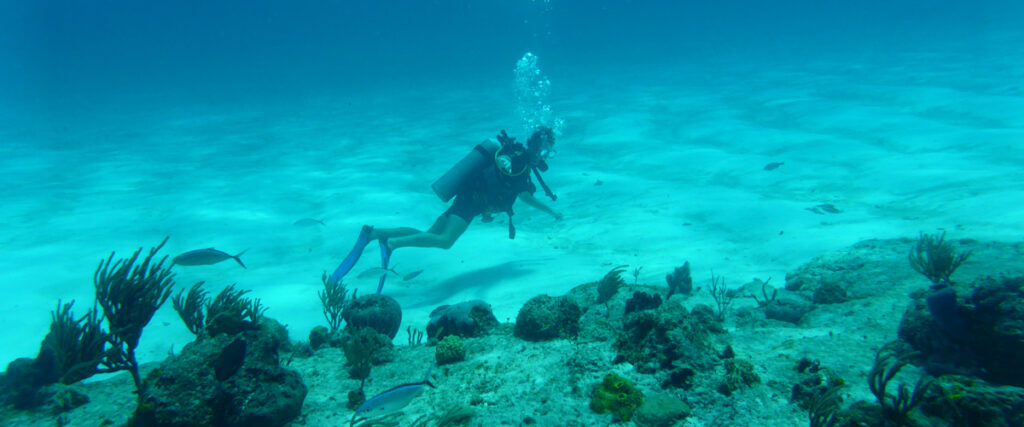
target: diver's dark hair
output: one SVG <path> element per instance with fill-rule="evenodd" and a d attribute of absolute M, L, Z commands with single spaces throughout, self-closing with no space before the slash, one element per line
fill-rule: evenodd
<path fill-rule="evenodd" d="M 530 160 L 539 171 L 546 171 L 548 167 L 541 153 L 546 147 L 549 151 L 554 144 L 554 133 L 551 128 L 544 126 L 539 126 L 532 134 L 527 141 L 526 146 L 526 152 Z"/>
<path fill-rule="evenodd" d="M 526 144 L 529 150 L 534 151 L 538 151 L 545 142 L 550 146 L 553 146 L 555 139 L 554 131 L 549 127 L 545 126 L 539 126 L 528 139 Z"/>

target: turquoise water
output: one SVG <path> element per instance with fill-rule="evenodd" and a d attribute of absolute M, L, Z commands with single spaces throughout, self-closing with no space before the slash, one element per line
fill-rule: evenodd
<path fill-rule="evenodd" d="M 316 293 L 321 272 L 338 265 L 362 224 L 427 226 L 444 207 L 428 186 L 476 143 L 505 129 L 525 140 L 525 119 L 559 124 L 559 152 L 545 178 L 561 198 L 552 205 L 567 217 L 561 223 L 527 207 L 517 208 L 518 238 L 508 242 L 503 223 L 475 224 L 451 251 L 412 250 L 396 254 L 397 269 L 426 271 L 416 282 L 385 287 L 405 308 L 404 324 L 422 328 L 433 306 L 473 298 L 488 300 L 501 321 L 513 317 L 524 301 L 539 292 L 556 294 L 601 275 L 608 265 L 641 264 L 652 284 L 683 259 L 734 277 L 779 276 L 816 255 L 866 238 L 915 237 L 919 230 L 947 229 L 961 237 L 1010 240 L 1023 238 L 1024 102 L 1024 7 L 1018 2 L 738 2 L 551 2 L 173 2 L 165 5 L 131 2 L 5 2 L 0 13 L 0 245 L 3 338 L 0 362 L 35 355 L 58 299 L 76 299 L 79 313 L 92 306 L 92 273 L 101 258 L 155 245 L 168 235 L 167 256 L 211 246 L 233 254 L 246 250 L 246 270 L 233 263 L 177 269 L 177 290 L 204 279 L 216 290 L 232 283 L 253 291 L 299 339 L 322 320 Z M 164 307 L 145 332 L 139 357 L 156 361 L 191 338 L 169 306 Z M 550 90 L 516 81 L 516 64 L 531 51 Z M 844 213 L 823 217 L 805 208 L 831 202 Z M 323 219 L 325 226 L 296 227 L 301 218 Z M 500 271 L 496 277 L 468 280 L 477 271 Z M 768 162 L 785 162 L 775 173 L 762 170 Z M 353 283 L 365 294 L 376 283 Z"/>

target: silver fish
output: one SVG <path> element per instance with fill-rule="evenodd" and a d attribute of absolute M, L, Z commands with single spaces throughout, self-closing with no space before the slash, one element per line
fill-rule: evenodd
<path fill-rule="evenodd" d="M 764 170 L 768 171 L 776 169 L 785 164 L 783 163 L 785 162 L 770 162 L 764 166 Z"/>
<path fill-rule="evenodd" d="M 222 251 L 212 248 L 194 250 L 183 253 L 173 258 L 172 264 L 187 266 L 210 265 L 218 263 L 228 259 L 233 259 L 237 262 L 244 268 L 246 267 L 239 257 L 247 251 L 247 249 L 235 255 L 231 255 Z"/>
<path fill-rule="evenodd" d="M 358 408 L 353 415 L 350 425 L 356 421 L 368 418 L 397 412 L 406 406 L 422 391 L 425 386 L 436 388 L 429 380 L 429 369 L 426 377 L 423 381 L 412 383 L 402 384 L 385 391 L 369 399 Z"/>
<path fill-rule="evenodd" d="M 294 222 L 293 225 L 297 226 L 306 227 L 317 225 L 324 226 L 326 225 L 323 220 L 316 219 L 312 218 L 303 218 Z"/>
<path fill-rule="evenodd" d="M 413 279 L 418 276 L 425 271 L 421 269 L 407 274 L 402 277 L 402 281 L 408 281 Z"/>
<path fill-rule="evenodd" d="M 836 214 L 842 212 L 833 205 L 831 204 L 821 204 L 814 207 L 817 208 L 825 212 Z"/>
<path fill-rule="evenodd" d="M 357 275 L 357 279 L 376 278 L 385 275 L 389 273 L 393 274 L 397 276 L 402 276 L 392 268 L 386 269 L 379 267 L 373 267 L 375 268 L 370 268 L 362 272 Z"/>

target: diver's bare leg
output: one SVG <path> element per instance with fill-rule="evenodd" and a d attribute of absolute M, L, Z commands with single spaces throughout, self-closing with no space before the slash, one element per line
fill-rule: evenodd
<path fill-rule="evenodd" d="M 439 228 L 438 232 L 426 232 L 409 235 L 388 240 L 389 247 L 393 250 L 402 247 L 416 247 L 449 249 L 454 243 L 465 231 L 468 227 L 469 223 L 457 215 L 443 215 L 444 219 L 439 218 L 435 225 Z M 435 231 L 435 227 L 431 227 L 431 231 Z"/>
<path fill-rule="evenodd" d="M 422 233 L 422 231 L 411 227 L 401 227 L 397 228 L 374 228 L 370 235 L 370 240 L 375 240 L 383 238 L 388 239 L 412 235 L 415 234 Z"/>

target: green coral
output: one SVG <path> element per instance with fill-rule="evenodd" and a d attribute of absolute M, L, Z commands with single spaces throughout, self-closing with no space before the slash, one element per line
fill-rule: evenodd
<path fill-rule="evenodd" d="M 456 335 L 448 335 L 438 343 L 435 349 L 435 357 L 438 365 L 443 365 L 457 362 L 465 360 L 466 353 L 466 349 L 462 338 Z"/>
<path fill-rule="evenodd" d="M 629 421 L 636 410 L 643 402 L 644 394 L 626 379 L 616 374 L 607 374 L 599 386 L 593 391 L 590 407 L 593 411 L 601 414 L 611 412 L 616 421 Z"/>

